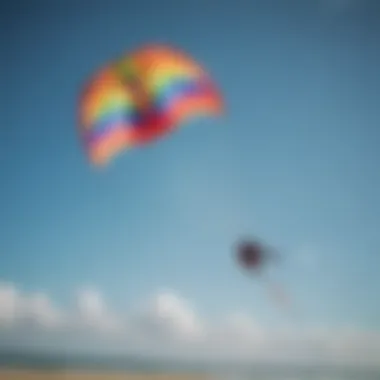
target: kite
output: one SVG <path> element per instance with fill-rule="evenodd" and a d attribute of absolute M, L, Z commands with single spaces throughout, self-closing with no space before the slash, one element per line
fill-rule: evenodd
<path fill-rule="evenodd" d="M 79 134 L 89 160 L 96 165 L 105 165 L 115 156 L 125 150 L 150 143 L 172 132 L 194 117 L 206 115 L 216 116 L 223 113 L 224 108 L 221 94 L 204 69 L 195 61 L 184 53 L 171 47 L 162 45 L 151 45 L 135 50 L 104 66 L 87 82 L 81 97 L 79 107 Z"/>
<path fill-rule="evenodd" d="M 257 241 L 243 241 L 238 244 L 236 253 L 238 262 L 243 268 L 250 271 L 260 272 L 265 265 L 274 256 L 272 252 L 269 251 L 269 249 Z"/>
<path fill-rule="evenodd" d="M 279 256 L 274 250 L 256 240 L 242 240 L 237 245 L 234 251 L 234 254 L 238 265 L 251 274 L 266 280 L 268 286 L 268 290 L 272 298 L 279 304 L 283 306 L 288 306 L 289 302 L 289 298 L 288 297 L 280 286 L 269 281 L 267 277 L 263 276 L 263 273 L 271 261 L 278 260 Z"/>

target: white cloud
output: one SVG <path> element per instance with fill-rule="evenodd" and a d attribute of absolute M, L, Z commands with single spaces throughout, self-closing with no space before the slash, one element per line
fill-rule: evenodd
<path fill-rule="evenodd" d="M 76 312 L 74 316 L 74 323 L 77 322 L 79 326 L 94 328 L 100 331 L 107 332 L 117 332 L 122 329 L 122 323 L 118 319 L 108 308 L 101 293 L 93 288 L 84 288 L 77 293 L 76 306 Z"/>
<path fill-rule="evenodd" d="M 49 328 L 59 327 L 64 322 L 63 317 L 60 312 L 51 302 L 47 295 L 42 293 L 36 293 L 24 299 L 22 303 L 23 309 L 22 311 L 25 317 L 30 319 L 33 322 L 40 324 L 44 327 Z"/>
<path fill-rule="evenodd" d="M 15 287 L 10 284 L 4 283 L 0 283 L 0 324 L 11 324 L 16 320 L 18 313 L 19 296 Z"/>
<path fill-rule="evenodd" d="M 262 326 L 251 316 L 243 312 L 233 312 L 216 320 L 203 319 L 191 303 L 172 290 L 165 290 L 158 292 L 125 316 L 111 312 L 100 292 L 90 288 L 81 289 L 77 294 L 75 310 L 59 311 L 45 293 L 23 294 L 11 284 L 0 284 L 0 343 L 3 335 L 7 337 L 6 342 L 30 347 L 37 341 L 48 347 L 59 348 L 63 343 L 66 347 L 93 347 L 111 352 L 131 352 L 136 351 L 165 356 L 200 359 L 290 362 L 294 361 L 355 364 L 362 365 L 375 365 L 380 363 L 380 331 L 362 331 L 358 329 L 343 327 L 339 330 L 333 329 L 287 327 L 272 329 Z M 31 320 L 35 324 L 35 340 L 32 335 L 33 331 L 28 330 L 28 341 L 23 342 L 23 333 Z M 90 342 L 87 346 L 83 343 L 86 338 Z"/>
<path fill-rule="evenodd" d="M 185 339 L 191 339 L 198 338 L 202 333 L 202 324 L 189 302 L 171 290 L 165 290 L 157 293 L 149 302 L 142 306 L 142 310 L 140 312 L 140 321 L 143 322 L 143 327 L 150 329 L 152 333 L 161 335 L 162 334 L 168 335 L 172 337 L 177 337 Z"/>
<path fill-rule="evenodd" d="M 0 326 L 12 326 L 18 323 L 31 323 L 40 325 L 47 328 L 59 326 L 63 321 L 60 312 L 55 308 L 46 294 L 40 293 L 25 295 L 18 291 L 14 285 L 7 283 L 0 283 Z"/>
<path fill-rule="evenodd" d="M 263 336 L 263 328 L 250 316 L 242 312 L 234 312 L 222 319 L 214 332 L 215 335 L 228 341 L 233 342 L 233 341 L 237 344 L 245 342 L 258 343 Z"/>

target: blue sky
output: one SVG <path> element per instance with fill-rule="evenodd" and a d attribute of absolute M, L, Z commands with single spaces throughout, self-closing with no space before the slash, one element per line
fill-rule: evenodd
<path fill-rule="evenodd" d="M 12 2 L 2 12 L 2 84 L 0 140 L 0 278 L 26 291 L 45 291 L 63 306 L 70 303 L 72 293 L 82 285 L 99 286 L 116 309 L 126 308 L 163 286 L 173 288 L 191 298 L 204 313 L 211 316 L 242 308 L 253 314 L 267 325 L 282 323 L 285 317 L 268 299 L 259 283 L 240 275 L 231 258 L 231 247 L 242 234 L 256 235 L 282 251 L 284 259 L 272 275 L 289 289 L 304 323 L 319 325 L 348 325 L 379 329 L 380 204 L 379 97 L 380 93 L 379 4 L 375 1 L 341 2 L 325 1 L 177 2 L 93 1 L 90 7 L 81 2 L 34 1 L 33 6 Z M 76 121 L 78 94 L 89 75 L 110 59 L 141 44 L 157 41 L 179 46 L 205 65 L 223 92 L 228 109 L 225 118 L 205 118 L 148 147 L 124 153 L 103 171 L 90 167 L 78 141 Z"/>

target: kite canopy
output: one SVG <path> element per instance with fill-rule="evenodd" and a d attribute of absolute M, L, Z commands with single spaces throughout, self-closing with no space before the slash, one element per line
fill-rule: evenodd
<path fill-rule="evenodd" d="M 263 248 L 258 242 L 250 241 L 244 241 L 238 244 L 236 255 L 237 253 L 237 259 L 240 265 L 247 269 L 251 269 L 258 268 L 263 264 L 264 258 L 265 253 Z"/>
<path fill-rule="evenodd" d="M 234 251 L 234 254 L 239 265 L 246 270 L 251 271 L 255 271 L 259 272 L 261 269 L 267 265 L 269 261 L 273 261 L 274 259 L 278 259 L 278 255 L 271 249 L 265 245 L 258 241 L 250 239 L 251 240 L 241 240 L 237 245 Z"/>
<path fill-rule="evenodd" d="M 290 304 L 290 299 L 282 286 L 269 280 L 267 276 L 262 276 L 262 269 L 273 259 L 277 260 L 279 256 L 276 251 L 273 250 L 256 240 L 242 240 L 237 245 L 234 251 L 234 256 L 236 259 L 239 266 L 254 275 L 260 275 L 261 278 L 266 280 L 269 293 L 273 300 L 280 306 L 284 306 L 288 307 Z"/>
<path fill-rule="evenodd" d="M 176 49 L 160 45 L 153 45 L 136 50 L 109 64 L 99 71 L 87 84 L 81 98 L 79 107 L 80 133 L 86 152 L 91 162 L 97 165 L 103 165 L 110 161 L 115 155 L 123 150 L 151 142 L 171 132 L 192 117 L 200 115 L 217 115 L 223 112 L 223 107 L 221 95 L 203 68 L 192 59 Z"/>

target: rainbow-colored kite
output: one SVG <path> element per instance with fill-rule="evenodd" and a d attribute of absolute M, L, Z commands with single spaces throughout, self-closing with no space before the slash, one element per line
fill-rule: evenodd
<path fill-rule="evenodd" d="M 105 165 L 117 154 L 123 150 L 153 141 L 177 128 L 191 117 L 203 114 L 217 115 L 223 112 L 223 103 L 220 93 L 200 65 L 183 53 L 170 47 L 159 45 L 151 45 L 137 50 L 108 65 L 102 69 L 91 79 L 82 96 L 79 109 L 80 127 L 80 134 L 90 161 L 96 165 Z"/>

